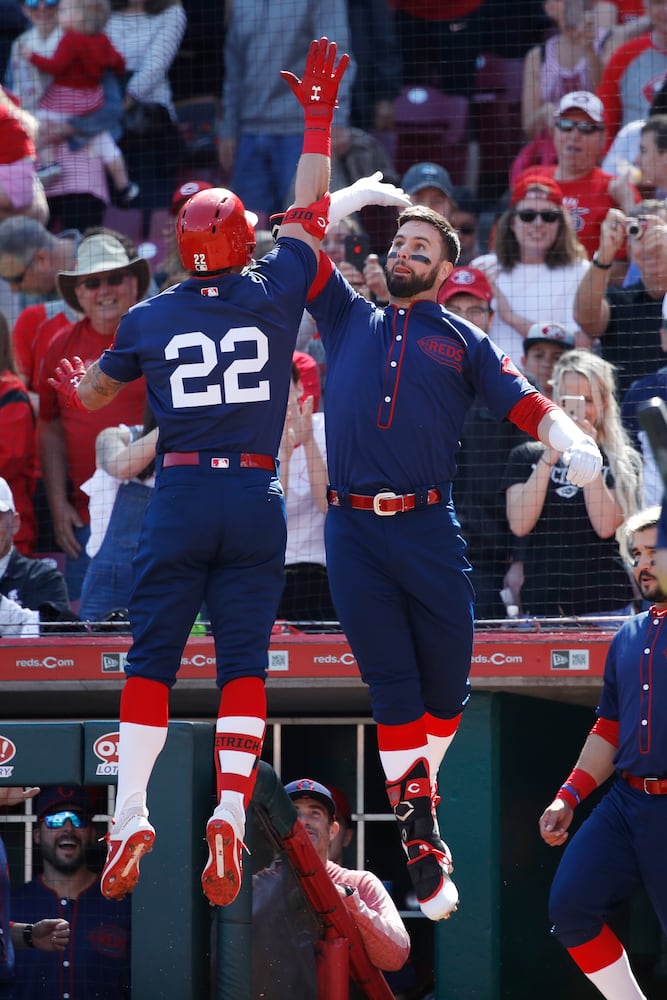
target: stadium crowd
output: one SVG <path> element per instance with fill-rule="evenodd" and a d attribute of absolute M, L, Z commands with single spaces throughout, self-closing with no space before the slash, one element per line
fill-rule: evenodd
<path fill-rule="evenodd" d="M 214 25 L 206 25 L 206 5 L 169 0 L 5 0 L 15 18 L 0 53 L 0 374 L 0 635 L 37 636 L 41 630 L 127 628 L 133 557 L 153 492 L 157 435 L 142 376 L 112 405 L 91 415 L 62 396 L 52 379 L 62 358 L 81 358 L 81 377 L 111 345 L 127 310 L 186 277 L 176 245 L 175 224 L 191 197 L 222 186 L 235 192 L 252 222 L 256 261 L 272 252 L 275 220 L 293 201 L 304 127 L 280 72 L 300 73 L 312 38 L 329 37 L 352 59 L 339 87 L 331 131 L 331 217 L 320 248 L 353 290 L 382 312 L 396 297 L 396 276 L 386 257 L 400 211 L 420 207 L 445 217 L 460 253 L 438 291 L 436 307 L 494 343 L 528 395 L 557 403 L 601 456 L 602 471 L 594 477 L 571 475 L 568 450 L 495 416 L 476 395 L 459 442 L 453 496 L 467 547 L 478 622 L 518 618 L 628 618 L 649 605 L 622 543 L 623 526 L 644 508 L 663 501 L 662 479 L 637 414 L 642 403 L 655 395 L 667 399 L 667 4 L 658 0 L 550 0 L 506 6 L 494 0 L 410 3 L 399 0 L 291 0 L 288 23 L 279 5 L 229 2 Z M 303 311 L 292 361 L 291 387 L 279 451 L 288 518 L 284 592 L 276 615 L 299 630 L 339 627 L 327 575 L 324 518 L 338 491 L 327 489 L 327 412 L 341 412 L 341 376 L 332 379 L 316 316 L 321 305 Z M 401 726 L 379 709 L 382 766 L 399 799 L 413 748 L 382 742 L 382 732 Z M 432 777 L 457 728 L 428 734 Z M 439 859 L 436 892 L 419 901 L 425 914 L 452 868 Z M 432 919 L 448 916 L 459 900 L 454 888 Z M 429 815 L 437 787 L 424 769 Z M 323 294 L 324 280 L 318 271 L 309 303 Z M 490 106 L 498 129 L 490 149 Z M 368 37 L 382 38 L 382 59 Z M 320 311 L 325 341 L 330 320 Z"/>

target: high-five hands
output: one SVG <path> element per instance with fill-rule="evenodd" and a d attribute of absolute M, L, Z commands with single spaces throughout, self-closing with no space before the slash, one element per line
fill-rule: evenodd
<path fill-rule="evenodd" d="M 350 59 L 348 54 L 341 55 L 337 66 L 335 66 L 337 50 L 336 42 L 330 42 L 324 37 L 311 43 L 302 79 L 300 80 L 291 72 L 281 71 L 281 75 L 289 85 L 297 99 L 304 109 L 306 119 L 319 119 L 329 124 L 332 120 L 339 86 Z"/>

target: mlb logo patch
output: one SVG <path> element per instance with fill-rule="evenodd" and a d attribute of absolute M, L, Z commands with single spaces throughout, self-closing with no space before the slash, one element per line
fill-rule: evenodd
<path fill-rule="evenodd" d="M 228 469 L 230 463 L 228 458 L 219 457 L 215 457 L 211 459 L 211 467 L 214 468 L 224 469 Z"/>
<path fill-rule="evenodd" d="M 201 289 L 201 295 L 209 297 L 217 297 L 219 294 L 219 289 L 214 286 L 209 286 Z"/>

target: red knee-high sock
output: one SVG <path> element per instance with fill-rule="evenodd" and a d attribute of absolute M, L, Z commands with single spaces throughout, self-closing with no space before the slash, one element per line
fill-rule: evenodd
<path fill-rule="evenodd" d="M 145 808 L 147 786 L 155 763 L 166 742 L 168 727 L 168 707 L 169 689 L 163 683 L 140 677 L 130 676 L 122 691 L 120 709 L 118 775 L 116 803 L 116 816 L 127 806 L 132 805 L 137 808 Z"/>
<path fill-rule="evenodd" d="M 406 774 L 417 761 L 423 759 L 428 762 L 428 752 L 427 731 L 425 725 L 425 716 L 408 723 L 396 725 L 377 724 L 377 738 L 380 759 L 387 781 L 394 782 Z"/>
<path fill-rule="evenodd" d="M 608 926 L 604 925 L 600 933 L 593 939 L 580 945 L 566 949 L 581 970 L 607 1000 L 647 1000 L 631 969 L 627 954 L 621 943 Z"/>
<path fill-rule="evenodd" d="M 215 757 L 218 801 L 225 795 L 242 802 L 245 811 L 251 799 L 256 779 L 258 762 L 261 756 L 266 722 L 266 695 L 263 678 L 245 677 L 230 681 L 222 690 L 216 726 Z"/>
<path fill-rule="evenodd" d="M 168 706 L 169 690 L 167 686 L 160 682 L 141 677 L 132 676 L 127 679 L 121 694 L 120 709 L 120 722 L 159 727 L 168 726 Z"/>

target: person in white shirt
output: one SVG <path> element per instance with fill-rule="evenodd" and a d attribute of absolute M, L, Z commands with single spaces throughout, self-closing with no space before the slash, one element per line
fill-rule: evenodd
<path fill-rule="evenodd" d="M 329 621 L 337 619 L 329 591 L 324 543 L 324 524 L 327 507 L 327 486 L 326 453 L 323 412 L 313 412 L 313 396 L 304 396 L 297 366 L 292 364 L 292 381 L 280 450 L 281 478 L 286 498 L 288 530 L 285 563 L 285 586 L 277 618 L 293 621 Z"/>

